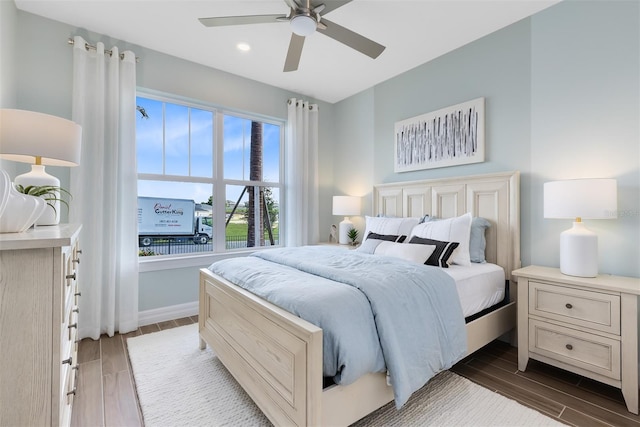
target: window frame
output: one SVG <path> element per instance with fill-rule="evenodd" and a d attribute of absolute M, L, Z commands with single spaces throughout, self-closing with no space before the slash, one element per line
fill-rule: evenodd
<path fill-rule="evenodd" d="M 192 267 L 205 267 L 217 260 L 245 256 L 253 252 L 282 246 L 286 236 L 283 226 L 286 222 L 284 205 L 286 205 L 285 178 L 286 119 L 282 119 L 239 110 L 201 101 L 138 87 L 135 96 L 151 99 L 156 101 L 209 111 L 213 113 L 213 173 L 211 178 L 162 174 L 136 173 L 137 180 L 147 180 L 210 184 L 213 188 L 214 213 L 212 217 L 214 233 L 212 251 L 181 254 L 159 255 L 147 257 L 138 257 L 139 272 L 143 272 Z M 226 211 L 224 206 L 226 202 L 226 189 L 227 185 L 277 187 L 279 191 L 279 230 L 278 245 L 227 250 L 224 235 L 221 239 L 217 230 L 225 230 Z M 280 127 L 279 150 L 279 171 L 278 182 L 224 179 L 224 119 L 227 114 L 242 119 L 262 122 Z M 225 202 L 221 209 L 216 200 Z M 163 150 L 163 171 L 165 170 Z"/>

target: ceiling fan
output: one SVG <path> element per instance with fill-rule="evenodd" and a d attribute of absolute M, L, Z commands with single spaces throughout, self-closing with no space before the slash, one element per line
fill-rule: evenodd
<path fill-rule="evenodd" d="M 311 0 L 284 0 L 290 10 L 289 15 L 256 15 L 198 18 L 204 26 L 210 27 L 280 22 L 289 22 L 292 32 L 283 72 L 297 71 L 300 60 L 305 38 L 317 31 L 374 59 L 384 51 L 385 47 L 363 36 L 324 18 L 326 14 L 348 3 L 353 0 L 328 0 L 324 3 L 312 4 Z"/>

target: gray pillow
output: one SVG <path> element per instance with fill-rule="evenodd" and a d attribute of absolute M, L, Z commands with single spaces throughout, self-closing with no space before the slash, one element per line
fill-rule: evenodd
<path fill-rule="evenodd" d="M 469 248 L 471 262 L 478 263 L 486 263 L 485 254 L 486 244 L 485 233 L 486 229 L 490 227 L 491 225 L 489 221 L 480 217 L 474 217 L 471 224 Z"/>

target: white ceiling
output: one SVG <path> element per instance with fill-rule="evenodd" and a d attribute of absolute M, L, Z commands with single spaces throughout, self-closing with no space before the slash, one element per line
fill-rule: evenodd
<path fill-rule="evenodd" d="M 326 18 L 386 46 L 386 50 L 374 60 L 317 32 L 306 38 L 298 71 L 286 73 L 282 71 L 291 34 L 287 22 L 211 28 L 204 27 L 196 18 L 203 17 L 263 14 L 288 14 L 289 10 L 284 0 L 145 0 L 125 1 L 103 0 L 14 0 L 18 9 L 208 66 L 331 103 L 339 101 L 533 14 L 561 0 L 355 0 L 327 14 Z M 235 47 L 240 41 L 251 45 L 250 52 L 241 52 Z M 313 0 L 314 5 L 322 0 Z"/>

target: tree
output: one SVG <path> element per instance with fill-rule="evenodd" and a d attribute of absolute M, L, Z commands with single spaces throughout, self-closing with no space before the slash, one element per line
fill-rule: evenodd
<path fill-rule="evenodd" d="M 248 206 L 248 226 L 247 247 L 264 246 L 264 223 L 262 219 L 264 218 L 264 191 L 261 186 L 256 193 L 255 188 L 250 188 Z M 262 181 L 263 167 L 262 161 L 263 155 L 262 126 L 261 122 L 251 121 L 251 128 L 250 155 L 250 166 L 249 177 L 250 181 Z M 256 203 L 258 203 L 258 207 L 259 213 L 256 218 Z"/>

